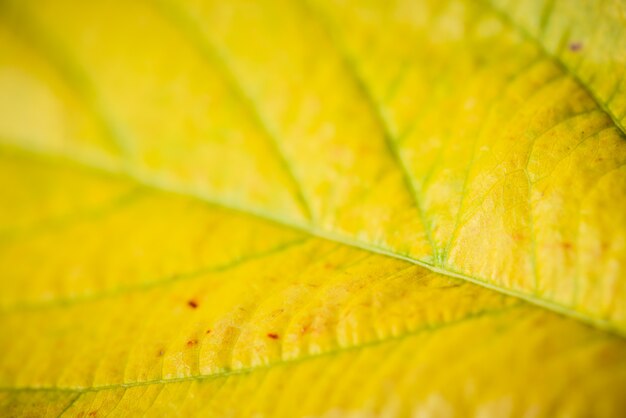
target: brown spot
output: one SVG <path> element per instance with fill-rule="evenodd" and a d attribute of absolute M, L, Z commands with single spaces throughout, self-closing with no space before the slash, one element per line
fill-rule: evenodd
<path fill-rule="evenodd" d="M 523 241 L 525 239 L 525 235 L 523 234 L 518 233 L 514 233 L 513 235 L 512 233 L 512 238 L 516 241 Z"/>
<path fill-rule="evenodd" d="M 211 329 L 207 329 L 206 332 L 206 334 L 209 334 L 213 331 Z"/>
<path fill-rule="evenodd" d="M 569 250 L 573 248 L 573 244 L 570 242 L 562 242 L 561 245 L 562 248 L 566 250 Z"/>
<path fill-rule="evenodd" d="M 93 411 L 89 412 L 88 416 L 93 417 L 97 416 L 97 411 Z"/>
<path fill-rule="evenodd" d="M 571 42 L 569 46 L 570 51 L 575 52 L 576 52 L 580 51 L 583 47 L 582 43 L 580 42 Z"/>
<path fill-rule="evenodd" d="M 157 352 L 157 356 L 160 357 L 162 357 L 164 355 L 164 351 L 165 350 L 161 349 Z"/>
<path fill-rule="evenodd" d="M 192 309 L 196 309 L 198 306 L 198 302 L 196 300 L 192 299 L 187 302 L 187 303 Z"/>
<path fill-rule="evenodd" d="M 197 345 L 198 344 L 198 340 L 196 339 L 191 340 L 187 341 L 187 346 L 189 347 L 193 347 Z"/>
<path fill-rule="evenodd" d="M 275 333 L 268 333 L 267 336 L 268 337 L 272 339 L 279 339 L 279 335 Z"/>

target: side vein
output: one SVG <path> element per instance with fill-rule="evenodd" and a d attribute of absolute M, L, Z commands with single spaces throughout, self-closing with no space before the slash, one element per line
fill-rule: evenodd
<path fill-rule="evenodd" d="M 626 128 L 622 125 L 617 117 L 608 107 L 606 102 L 600 99 L 590 85 L 581 79 L 577 72 L 569 67 L 559 58 L 557 54 L 551 53 L 538 37 L 533 36 L 526 28 L 514 19 L 514 17 L 507 13 L 502 9 L 498 7 L 490 0 L 482 0 L 503 22 L 513 28 L 528 41 L 536 45 L 543 54 L 555 62 L 563 72 L 572 78 L 582 89 L 586 91 L 589 95 L 596 103 L 607 115 L 621 132 L 622 136 L 626 135 Z M 550 16 L 546 15 L 541 18 L 546 23 Z"/>
<path fill-rule="evenodd" d="M 351 352 L 403 340 L 427 332 L 431 332 L 452 327 L 483 318 L 500 315 L 523 307 L 525 303 L 516 303 L 500 308 L 487 310 L 469 315 L 465 317 L 447 322 L 426 325 L 404 334 L 367 342 L 358 345 L 341 347 L 318 354 L 312 354 L 292 359 L 288 359 L 262 365 L 233 370 L 228 370 L 207 375 L 201 375 L 162 379 L 158 379 L 89 387 L 0 387 L 0 392 L 39 392 L 43 391 L 50 392 L 63 392 L 84 393 L 105 391 L 162 384 L 167 384 L 192 381 L 200 381 L 217 379 L 235 375 L 245 375 L 260 370 L 265 370 L 277 367 L 297 364 L 320 358 L 330 357 L 347 352 Z"/>
<path fill-rule="evenodd" d="M 521 291 L 497 285 L 480 278 L 470 276 L 449 266 L 444 268 L 425 261 L 400 254 L 384 247 L 359 241 L 339 233 L 324 230 L 288 219 L 255 207 L 246 206 L 236 202 L 217 198 L 193 189 L 189 189 L 145 175 L 131 171 L 122 171 L 98 160 L 86 158 L 82 158 L 78 155 L 56 153 L 52 155 L 49 151 L 26 145 L 17 145 L 6 140 L 2 143 L 0 138 L 0 149 L 30 155 L 36 158 L 52 159 L 79 167 L 87 171 L 119 176 L 136 182 L 147 188 L 164 193 L 196 199 L 210 205 L 237 212 L 285 227 L 304 232 L 312 236 L 371 252 L 406 261 L 423 267 L 440 274 L 465 280 L 481 286 L 525 301 L 560 314 L 573 318 L 619 336 L 626 336 L 626 329 L 610 320 L 595 317 L 562 304 Z"/>
<path fill-rule="evenodd" d="M 304 211 L 308 221 L 314 222 L 316 215 L 312 209 L 310 201 L 304 190 L 300 179 L 288 158 L 279 136 L 264 117 L 259 106 L 243 83 L 224 52 L 220 50 L 208 36 L 203 33 L 195 19 L 182 9 L 164 0 L 157 0 L 154 7 L 201 53 L 203 57 L 216 67 L 233 92 L 248 111 L 254 123 L 261 129 L 263 134 L 269 141 L 270 145 L 283 169 L 289 178 L 296 194 L 296 198 Z"/>
<path fill-rule="evenodd" d="M 438 250 L 435 244 L 432 236 L 431 227 L 426 216 L 425 211 L 419 196 L 419 190 L 412 177 L 399 149 L 396 143 L 397 139 L 391 131 L 389 123 L 383 113 L 381 108 L 360 72 L 357 64 L 354 59 L 346 49 L 333 25 L 321 11 L 309 4 L 308 0 L 301 0 L 301 4 L 319 23 L 323 30 L 325 30 L 343 63 L 345 68 L 364 98 L 383 134 L 385 144 L 395 164 L 402 174 L 403 180 L 417 210 L 433 255 L 433 261 L 435 265 L 439 265 L 439 257 Z"/>

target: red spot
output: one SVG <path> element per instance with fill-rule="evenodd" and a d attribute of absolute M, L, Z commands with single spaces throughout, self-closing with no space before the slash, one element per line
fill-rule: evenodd
<path fill-rule="evenodd" d="M 267 336 L 268 337 L 272 339 L 276 339 L 275 340 L 279 338 L 279 335 L 275 333 L 268 333 Z"/>
<path fill-rule="evenodd" d="M 575 52 L 577 52 L 581 50 L 583 46 L 581 42 L 571 42 L 569 46 L 570 51 Z"/>
<path fill-rule="evenodd" d="M 189 306 L 193 309 L 197 308 L 198 306 L 198 302 L 195 300 L 192 299 L 187 302 L 188 306 Z"/>
<path fill-rule="evenodd" d="M 189 347 L 193 347 L 197 345 L 198 344 L 198 340 L 196 339 L 191 340 L 187 341 L 187 346 Z"/>

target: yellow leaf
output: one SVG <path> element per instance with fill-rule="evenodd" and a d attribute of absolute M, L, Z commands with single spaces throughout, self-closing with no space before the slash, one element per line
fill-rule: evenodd
<path fill-rule="evenodd" d="M 10 416 L 257 416 L 556 416 L 619 416 L 626 410 L 621 388 L 626 382 L 626 169 L 623 2 L 556 2 L 392 1 L 155 1 L 3 0 L 0 4 L 0 317 L 0 413 Z"/>

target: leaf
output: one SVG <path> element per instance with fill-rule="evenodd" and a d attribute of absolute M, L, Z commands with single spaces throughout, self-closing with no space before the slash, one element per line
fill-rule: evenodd
<path fill-rule="evenodd" d="M 0 191 L 4 204 L 0 206 L 0 411 L 9 416 L 250 415 L 533 415 L 618 416 L 626 409 L 620 388 L 626 383 L 626 280 L 626 189 L 623 75 L 621 3 L 531 2 L 508 5 L 464 1 L 335 3 L 171 1 L 101 2 L 4 0 L 0 5 Z"/>
<path fill-rule="evenodd" d="M 5 277 L 1 302 L 3 409 L 5 415 L 141 415 L 230 415 L 316 415 L 337 413 L 408 414 L 411 409 L 423 414 L 521 414 L 531 405 L 541 414 L 550 416 L 555 407 L 564 414 L 617 414 L 624 406 L 620 388 L 626 380 L 625 341 L 507 296 L 458 279 L 446 277 L 410 263 L 317 238 L 257 218 L 208 205 L 196 199 L 147 188 L 67 163 L 8 151 L 3 154 L 3 179 L 15 179 L 27 172 L 33 193 L 43 186 L 47 196 L 34 208 L 31 194 L 11 197 L 25 227 L 5 231 L 1 254 Z M 37 216 L 56 206 L 56 217 L 43 220 Z M 543 381 L 535 382 L 538 363 Z"/>

